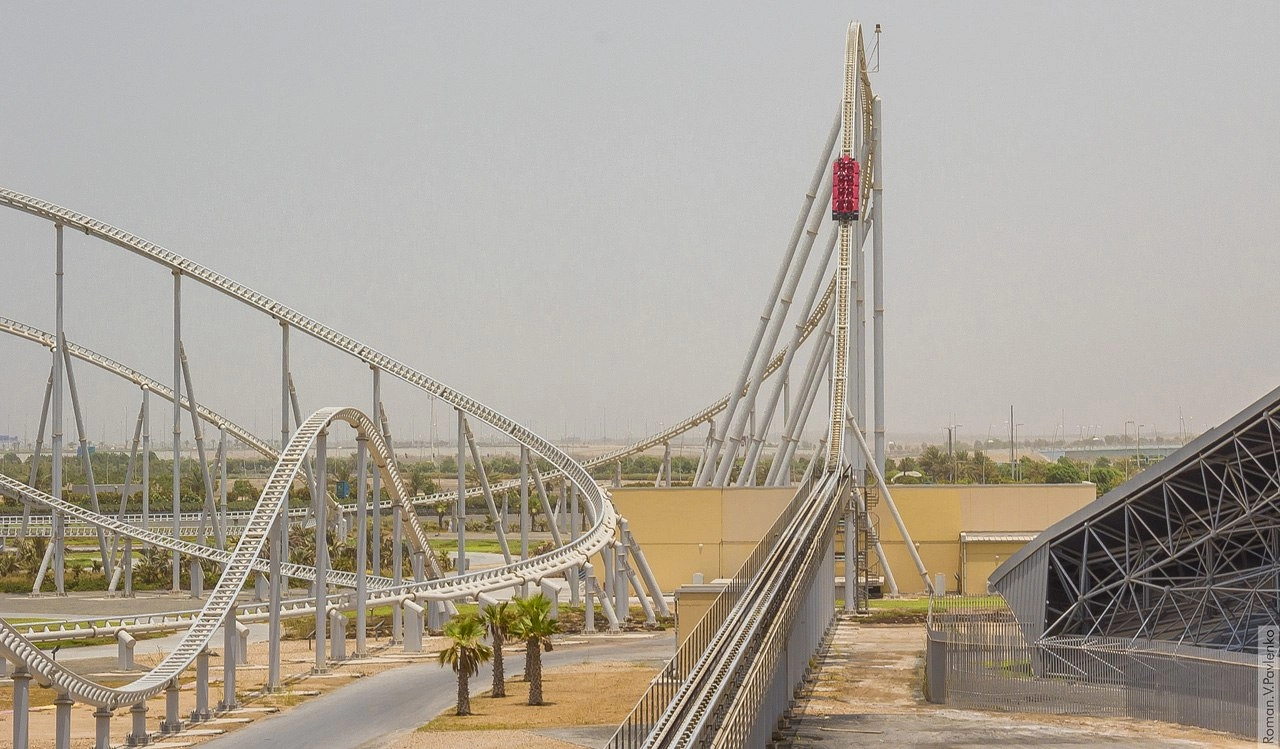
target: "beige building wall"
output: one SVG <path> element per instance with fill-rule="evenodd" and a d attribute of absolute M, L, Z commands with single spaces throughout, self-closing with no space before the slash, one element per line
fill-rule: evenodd
<path fill-rule="evenodd" d="M 948 592 L 982 593 L 986 591 L 985 575 L 978 581 L 979 569 L 967 570 L 967 580 L 961 580 L 960 533 L 1037 533 L 1097 498 L 1095 486 L 1091 483 L 1037 485 L 902 485 L 892 487 L 892 494 L 913 542 L 931 575 L 945 574 Z M 902 594 L 924 594 L 925 588 L 890 513 L 883 502 L 872 511 L 878 516 L 881 542 Z M 970 564 L 989 565 L 988 575 L 998 565 L 980 559 L 982 553 L 1007 558 L 1010 549 L 983 543 L 970 549 Z"/>
<path fill-rule="evenodd" d="M 693 580 L 694 573 L 700 572 L 707 583 L 717 578 L 732 577 L 794 494 L 794 488 L 677 488 L 626 487 L 612 490 L 613 502 L 638 541 L 661 588 L 668 593 Z"/>
<path fill-rule="evenodd" d="M 1023 546 L 1026 542 L 1018 541 L 970 541 L 962 544 L 961 552 L 962 556 L 961 565 L 962 585 L 959 592 L 972 595 L 985 593 L 987 589 L 987 581 L 996 568 Z"/>
<path fill-rule="evenodd" d="M 1041 485 L 901 485 L 892 487 L 893 497 L 930 574 L 946 576 L 948 592 L 984 593 L 989 574 L 1022 544 L 1005 541 L 971 542 L 962 551 L 960 534 L 1037 533 L 1095 499 L 1093 483 Z M 612 492 L 616 508 L 626 518 L 663 590 L 669 593 L 693 580 L 694 573 L 701 573 L 705 582 L 731 577 L 793 495 L 794 488 L 679 488 L 625 487 Z M 878 517 L 882 543 L 902 594 L 911 595 L 926 591 L 884 502 L 872 510 Z M 843 575 L 842 565 L 837 565 L 836 576 Z"/>

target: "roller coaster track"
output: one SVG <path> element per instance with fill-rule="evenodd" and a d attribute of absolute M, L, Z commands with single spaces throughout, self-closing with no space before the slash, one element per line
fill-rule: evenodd
<path fill-rule="evenodd" d="M 759 381 L 790 365 L 787 346 L 767 358 L 777 336 L 751 352 L 753 381 L 670 428 L 582 464 L 517 422 L 413 368 L 241 284 L 136 235 L 46 201 L 0 188 L 0 205 L 55 223 L 59 238 L 59 271 L 61 275 L 61 229 L 76 229 L 169 269 L 175 275 L 175 353 L 180 348 L 178 278 L 188 277 L 276 320 L 285 332 L 284 377 L 289 378 L 287 335 L 292 327 L 368 365 L 375 373 L 375 412 L 371 417 L 353 408 L 323 408 L 301 422 L 283 449 L 234 549 L 225 551 L 156 533 L 52 497 L 12 479 L 0 478 L 0 488 L 81 523 L 224 566 L 223 572 L 201 610 L 174 616 L 189 625 L 176 647 L 155 667 L 129 684 L 112 688 L 62 669 L 19 630 L 0 619 L 0 655 L 30 672 L 42 683 L 75 700 L 106 708 L 134 705 L 176 685 L 177 677 L 194 663 L 237 606 L 236 598 L 255 570 L 269 569 L 262 555 L 272 532 L 288 513 L 288 493 L 312 450 L 321 445 L 330 423 L 349 423 L 367 441 L 377 474 L 386 480 L 391 505 L 408 527 L 411 545 L 433 569 L 434 579 L 400 583 L 384 578 L 365 578 L 372 589 L 359 605 L 368 606 L 411 600 L 447 603 L 526 585 L 577 568 L 616 540 L 621 518 L 588 469 L 657 447 L 722 413 L 743 397 L 754 398 Z M 412 504 L 455 499 L 455 493 L 410 499 L 398 471 L 377 393 L 377 376 L 383 371 L 505 434 L 552 465 L 542 476 L 572 483 L 582 495 L 588 526 L 577 538 L 545 554 L 489 569 L 442 579 L 422 528 L 412 511 Z M 799 612 L 815 595 L 817 577 L 830 576 L 832 530 L 851 476 L 833 462 L 826 472 L 811 477 L 797 493 L 790 510 L 752 555 L 756 565 L 692 669 L 678 675 L 678 691 L 647 724 L 643 746 L 739 746 L 773 714 L 763 695 L 772 688 Z M 814 301 L 826 271 L 820 268 L 806 303 L 813 307 L 790 341 L 797 348 L 815 331 L 822 332 L 835 304 L 847 320 L 839 334 L 848 336 L 848 236 L 842 238 L 842 258 L 819 300 Z M 68 352 L 173 400 L 172 391 L 144 375 L 83 348 L 67 345 Z M 300 600 L 290 613 L 315 612 L 320 631 L 324 610 L 358 605 L 350 594 L 322 595 L 310 602 Z M 203 406 L 198 415 L 261 452 L 270 446 Z M 0 328 L 53 349 L 55 337 L 0 317 Z M 284 564 L 282 575 L 316 581 L 317 568 Z M 358 585 L 354 574 L 327 571 L 329 581 L 349 588 Z M 138 628 L 171 626 L 163 622 L 133 623 Z M 843 389 L 832 413 L 844 414 Z M 821 380 L 813 377 L 805 392 L 816 392 Z M 848 363 L 842 351 L 836 368 L 843 373 Z M 73 628 L 95 627 L 95 621 L 73 623 Z M 519 485 L 514 481 L 494 486 L 499 490 Z M 829 618 L 835 602 L 823 600 Z M 61 333 L 61 284 L 59 279 L 59 329 Z M 869 98 L 869 83 L 858 93 Z M 259 606 L 248 617 L 264 616 Z M 318 668 L 324 660 L 317 643 Z M 795 290 L 785 292 L 784 307 Z M 175 411 L 175 446 L 179 429 Z"/>
<path fill-rule="evenodd" d="M 817 570 L 824 556 L 830 556 L 836 518 L 848 483 L 847 474 L 824 473 L 799 488 L 794 499 L 722 595 L 726 603 L 717 600 L 609 743 L 611 749 L 719 746 L 747 746 L 746 735 L 756 728 L 756 716 L 782 652 L 806 591 L 815 583 Z"/>
<path fill-rule="evenodd" d="M 585 469 L 561 450 L 522 425 L 462 393 L 397 360 L 294 310 L 289 307 L 161 246 L 118 228 L 55 204 L 0 187 L 0 204 L 54 223 L 79 230 L 120 247 L 170 269 L 174 273 L 188 277 L 278 320 L 362 361 L 372 367 L 392 375 L 506 434 L 547 460 L 599 506 L 608 501 Z"/>
<path fill-rule="evenodd" d="M 618 520 L 611 502 L 585 469 L 560 450 L 510 418 L 408 366 L 205 267 L 125 231 L 51 203 L 0 188 L 0 204 L 107 241 L 170 269 L 176 275 L 188 276 L 360 360 L 379 371 L 385 371 L 502 432 L 545 459 L 580 490 L 590 525 L 579 538 L 546 554 L 499 568 L 442 579 L 432 554 L 423 554 L 437 579 L 389 586 L 386 578 L 374 578 L 368 604 L 406 599 L 449 601 L 530 583 L 583 563 L 613 541 Z M 156 694 L 194 661 L 220 625 L 252 571 L 264 566 L 261 556 L 270 529 L 285 510 L 288 490 L 320 433 L 335 419 L 349 423 L 368 439 L 371 456 L 409 530 L 410 543 L 419 554 L 430 550 L 424 531 L 411 513 L 411 503 L 390 450 L 375 422 L 352 408 L 320 410 L 301 424 L 282 453 L 234 550 L 226 552 L 154 533 L 50 497 L 12 479 L 0 480 L 6 490 L 79 520 L 142 541 L 224 565 L 224 573 L 177 647 L 156 668 L 123 687 L 106 687 L 62 669 L 11 626 L 0 621 L 0 653 L 34 673 L 39 680 L 83 702 L 110 707 L 134 704 Z M 77 346 L 76 355 L 158 393 L 172 392 L 149 377 Z M 266 445 L 211 411 L 200 409 L 201 417 L 221 426 L 256 449 Z M 49 336 L 15 322 L 11 331 L 49 347 Z M 283 575 L 314 580 L 315 568 L 292 565 L 282 568 Z M 353 576 L 330 572 L 334 584 L 354 585 Z"/>
<path fill-rule="evenodd" d="M 154 393 L 171 402 L 173 398 L 173 389 L 117 361 L 67 340 L 66 349 L 73 357 L 92 364 Z M 279 456 L 274 448 L 234 422 L 202 405 L 197 405 L 197 412 L 204 421 L 226 430 L 230 435 L 269 459 L 274 460 Z M 0 317 L 0 332 L 7 333 L 41 345 L 51 350 L 56 347 L 55 335 L 6 317 Z M 184 397 L 179 400 L 184 412 L 189 410 L 189 400 Z"/>
<path fill-rule="evenodd" d="M 713 403 L 674 425 L 624 447 L 582 462 L 582 466 L 588 470 L 639 454 L 667 442 L 711 420 L 726 409 L 731 396 L 727 394 Z M 162 383 L 108 357 L 68 341 L 67 347 L 72 356 L 88 362 L 151 391 L 171 402 L 173 390 Z M 225 427 L 228 433 L 266 457 L 276 459 L 276 453 L 273 447 L 234 422 L 200 404 L 197 409 L 202 419 L 218 427 Z M 0 317 L 0 332 L 9 333 L 52 349 L 56 338 L 50 333 L 8 318 Z M 802 328 L 798 344 L 803 344 L 819 326 L 836 293 L 836 280 L 833 276 Z M 441 492 L 412 498 L 413 505 L 423 506 L 456 499 L 456 492 Z M 786 360 L 787 348 L 783 347 L 773 355 L 765 371 L 765 377 L 772 376 Z M 498 492 L 518 487 L 518 480 L 508 480 L 491 485 L 491 491 Z M 466 489 L 466 497 L 482 496 L 483 489 L 478 486 Z M 548 480 L 562 476 L 562 471 L 556 469 L 543 476 Z M 152 518 L 158 523 L 165 522 L 163 514 L 153 513 Z M 350 504 L 341 506 L 341 511 L 350 513 L 355 507 Z M 382 509 L 392 507 L 392 500 L 383 500 Z M 183 409 L 188 409 L 187 398 L 181 398 Z"/>
<path fill-rule="evenodd" d="M 68 353 L 80 360 L 85 361 L 158 395 L 169 402 L 174 401 L 172 388 L 118 361 L 68 340 L 66 344 Z M 202 405 L 197 405 L 197 412 L 201 419 L 219 428 L 225 428 L 228 434 L 272 461 L 279 457 L 275 448 L 232 420 Z M 0 316 L 0 333 L 6 333 L 36 343 L 52 350 L 55 346 L 55 335 L 10 318 Z M 457 492 L 440 492 L 411 498 L 413 505 L 431 505 L 440 501 L 454 501 Z M 518 486 L 518 480 L 509 480 L 493 485 L 492 491 L 502 491 Z M 155 525 L 170 521 L 172 516 L 162 513 L 151 513 L 150 518 Z M 0 516 L 0 536 L 17 535 L 6 532 L 5 526 L 17 520 Z M 245 511 L 227 514 L 231 520 L 245 520 L 251 513 Z M 184 514 L 183 522 L 200 523 L 201 513 L 191 513 L 188 519 Z M 399 500 L 387 499 L 380 502 L 383 510 L 395 507 Z M 465 490 L 468 497 L 479 496 L 484 492 L 479 486 Z M 344 513 L 354 512 L 355 504 L 339 505 L 335 508 Z M 51 516 L 29 518 L 35 523 L 49 525 Z M 307 515 L 305 508 L 291 511 L 291 516 L 301 518 Z M 189 411 L 189 400 L 184 397 L 179 400 L 184 411 Z M 0 484 L 0 492 L 4 492 L 6 484 Z"/>
<path fill-rule="evenodd" d="M 316 412 L 299 426 L 268 480 L 251 519 L 234 550 L 228 556 L 223 575 L 178 645 L 154 668 L 135 681 L 120 687 L 107 687 L 66 670 L 22 636 L 16 628 L 0 620 L 0 653 L 30 669 L 40 680 L 85 703 L 112 708 L 136 703 L 159 693 L 207 647 L 261 555 L 271 529 L 286 504 L 288 492 L 304 460 L 322 431 L 335 421 L 345 421 L 369 440 L 370 450 L 388 478 L 403 493 L 390 451 L 373 421 L 354 408 L 327 408 Z M 592 510 L 598 521 L 580 538 L 547 554 L 504 567 L 441 580 L 405 584 L 372 592 L 370 602 L 409 596 L 429 600 L 450 600 L 508 588 L 539 579 L 591 557 L 613 539 L 616 521 L 611 504 L 606 500 Z M 172 543 L 172 539 L 149 539 L 141 530 L 122 523 L 111 529 L 147 541 Z M 42 500 L 27 486 L 13 482 L 29 499 Z M 86 512 L 64 502 L 56 510 Z M 206 548 L 193 544 L 188 553 L 206 553 Z M 95 522 L 115 522 L 108 517 Z"/>

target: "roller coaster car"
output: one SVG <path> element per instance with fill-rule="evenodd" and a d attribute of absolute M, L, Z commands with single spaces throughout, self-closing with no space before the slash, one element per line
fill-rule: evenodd
<path fill-rule="evenodd" d="M 850 156 L 842 156 L 833 163 L 832 190 L 832 219 L 839 221 L 852 221 L 858 219 L 860 192 L 860 168 L 858 162 Z"/>

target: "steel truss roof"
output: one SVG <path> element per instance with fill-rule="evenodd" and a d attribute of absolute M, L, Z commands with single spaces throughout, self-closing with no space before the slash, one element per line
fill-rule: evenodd
<path fill-rule="evenodd" d="M 1280 435 L 1280 392 L 1278 388 L 1222 425 L 1206 433 L 1161 462 L 1045 531 L 996 570 L 991 579 L 992 588 L 1006 597 L 1031 642 L 1047 637 L 1101 637 L 1159 641 L 1234 651 L 1254 651 L 1258 626 L 1280 623 Z"/>

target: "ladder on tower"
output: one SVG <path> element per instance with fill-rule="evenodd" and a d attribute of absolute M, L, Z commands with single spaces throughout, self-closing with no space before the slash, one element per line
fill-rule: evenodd
<path fill-rule="evenodd" d="M 855 509 L 855 557 L 853 561 L 852 590 L 855 599 L 855 608 L 858 613 L 867 613 L 869 609 L 870 588 L 878 580 L 872 565 L 877 561 L 874 552 L 877 536 L 878 519 L 873 510 L 879 503 L 879 487 L 874 485 L 860 487 L 863 505 Z"/>

